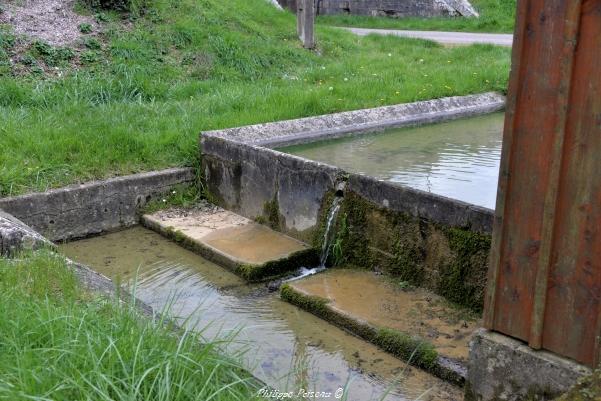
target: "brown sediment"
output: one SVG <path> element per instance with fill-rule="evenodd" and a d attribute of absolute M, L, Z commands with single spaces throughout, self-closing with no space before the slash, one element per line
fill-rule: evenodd
<path fill-rule="evenodd" d="M 170 209 L 143 216 L 142 221 L 144 225 L 165 235 L 211 260 L 231 269 L 249 281 L 259 281 L 285 274 L 302 266 L 317 263 L 317 252 L 304 243 L 236 214 L 212 205 L 188 209 Z"/>
<path fill-rule="evenodd" d="M 479 322 L 473 314 L 450 306 L 443 298 L 423 289 L 403 289 L 386 279 L 371 272 L 343 269 L 332 269 L 323 273 L 291 283 L 292 287 L 312 296 L 319 297 L 327 301 L 329 305 L 357 319 L 378 327 L 388 328 L 422 338 L 433 345 L 438 354 L 461 361 L 468 360 L 468 344 L 473 332 L 478 326 Z"/>
<path fill-rule="evenodd" d="M 123 283 L 131 283 L 137 277 L 136 296 L 159 311 L 169 304 L 178 318 L 192 323 L 208 337 L 228 335 L 231 331 L 240 331 L 235 340 L 224 352 L 238 353 L 245 349 L 246 365 L 252 373 L 272 386 L 281 390 L 292 389 L 296 391 L 302 385 L 309 389 L 332 391 L 345 386 L 350 378 L 348 397 L 350 401 L 378 400 L 389 388 L 392 392 L 385 399 L 399 401 L 417 398 L 430 401 L 454 401 L 461 398 L 461 389 L 405 364 L 396 358 L 320 319 L 287 303 L 268 293 L 263 286 L 248 285 L 238 276 L 144 228 L 138 227 L 132 229 L 62 245 L 61 249 L 71 258 L 90 265 L 96 270 L 114 279 L 120 278 Z"/>

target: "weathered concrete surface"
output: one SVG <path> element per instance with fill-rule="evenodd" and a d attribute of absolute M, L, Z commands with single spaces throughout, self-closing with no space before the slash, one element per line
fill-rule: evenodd
<path fill-rule="evenodd" d="M 322 15 L 333 14 L 345 14 L 392 17 L 424 17 L 447 16 L 455 16 L 476 17 L 478 14 L 469 1 L 465 0 L 320 0 L 316 1 L 317 13 Z M 278 0 L 281 5 L 293 11 L 297 10 L 297 5 L 300 0 Z"/>
<path fill-rule="evenodd" d="M 469 344 L 472 334 L 481 323 L 476 315 L 450 307 L 443 298 L 423 289 L 410 288 L 406 289 L 371 271 L 336 268 L 289 283 L 295 290 L 301 290 L 309 295 L 326 299 L 331 307 L 341 310 L 356 320 L 365 321 L 376 326 L 388 328 L 419 337 L 433 345 L 438 354 L 453 360 L 465 366 L 468 358 Z"/>
<path fill-rule="evenodd" d="M 451 97 L 418 102 L 351 111 L 319 116 L 239 127 L 215 131 L 204 132 L 201 138 L 222 138 L 231 141 L 263 146 L 271 148 L 310 142 L 326 138 L 331 139 L 344 136 L 376 132 L 391 128 L 397 128 L 445 121 L 498 111 L 504 109 L 505 97 L 495 92 L 481 94 L 465 96 Z"/>
<path fill-rule="evenodd" d="M 281 288 L 280 295 L 282 299 L 319 317 L 373 344 L 412 365 L 419 367 L 440 378 L 460 386 L 464 384 L 466 372 L 464 365 L 454 360 L 437 354 L 432 345 L 411 333 L 407 333 L 379 326 L 353 315 L 333 304 L 328 299 L 317 296 L 293 283 L 287 283 Z"/>
<path fill-rule="evenodd" d="M 13 216 L 0 210 L 0 256 L 12 256 L 22 250 L 33 250 L 45 247 L 53 247 L 52 243 L 19 220 Z"/>
<path fill-rule="evenodd" d="M 488 331 L 482 329 L 476 333 L 471 343 L 465 399 L 467 401 L 504 401 L 551 400 L 565 392 L 576 383 L 579 378 L 591 374 L 591 370 L 579 364 L 546 351 L 535 351 L 522 342 L 500 334 Z"/>
<path fill-rule="evenodd" d="M 251 219 L 264 221 L 272 227 L 300 240 L 318 246 L 321 240 L 322 221 L 329 207 L 328 198 L 341 182 L 347 183 L 341 216 L 346 214 L 349 227 L 345 244 L 348 263 L 380 270 L 401 277 L 415 285 L 425 287 L 454 301 L 478 310 L 482 307 L 493 218 L 493 211 L 448 198 L 355 174 L 350 174 L 336 167 L 279 152 L 263 146 L 347 135 L 355 130 L 372 131 L 378 127 L 437 121 L 496 110 L 503 107 L 503 97 L 496 94 L 484 94 L 344 113 L 204 133 L 201 138 L 203 171 L 207 187 L 217 204 Z"/>
<path fill-rule="evenodd" d="M 193 209 L 170 209 L 143 216 L 141 220 L 144 225 L 179 242 L 196 251 L 208 259 L 227 267 L 250 281 L 261 279 L 298 269 L 302 265 L 295 265 L 293 260 L 304 255 L 316 255 L 315 251 L 302 242 L 224 209 L 204 202 Z M 268 265 L 273 265 L 264 275 L 257 273 L 267 269 Z"/>
<path fill-rule="evenodd" d="M 412 38 L 430 40 L 445 45 L 461 45 L 484 44 L 489 44 L 507 47 L 511 47 L 513 43 L 513 34 L 507 34 L 476 33 L 460 32 L 430 31 L 395 30 L 385 29 L 353 28 L 355 27 L 339 27 L 357 35 L 364 36 L 373 34 L 386 36 L 389 35 Z"/>
<path fill-rule="evenodd" d="M 194 170 L 186 168 L 175 168 L 161 171 L 119 177 L 103 181 L 99 181 L 53 190 L 47 192 L 0 199 L 0 208 L 21 220 L 26 224 L 53 241 L 61 241 L 83 237 L 137 224 L 140 207 L 168 192 L 176 185 L 193 183 L 195 177 Z"/>

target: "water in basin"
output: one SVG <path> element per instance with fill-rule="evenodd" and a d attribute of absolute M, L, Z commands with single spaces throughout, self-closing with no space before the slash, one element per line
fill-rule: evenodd
<path fill-rule="evenodd" d="M 504 113 L 494 113 L 488 115 L 411 128 L 394 129 L 380 133 L 346 137 L 281 148 L 280 151 L 333 165 L 354 173 L 359 173 L 493 209 L 495 205 L 501 150 Z"/>

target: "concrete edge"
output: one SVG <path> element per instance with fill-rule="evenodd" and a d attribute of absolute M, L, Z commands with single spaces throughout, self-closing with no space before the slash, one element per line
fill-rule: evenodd
<path fill-rule="evenodd" d="M 0 199 L 0 208 L 19 219 L 33 229 L 52 241 L 63 241 L 76 239 L 112 231 L 137 224 L 139 215 L 139 210 L 149 202 L 169 192 L 175 186 L 192 184 L 196 178 L 196 171 L 191 168 L 172 168 L 164 170 L 124 176 L 60 188 L 41 193 L 34 193 Z"/>
<path fill-rule="evenodd" d="M 381 328 L 377 327 L 338 308 L 329 305 L 329 301 L 312 295 L 291 285 L 285 285 L 280 288 L 280 298 L 348 332 L 372 344 L 411 365 L 419 368 L 455 385 L 464 386 L 467 374 L 467 366 L 459 361 L 439 354 L 433 364 L 425 365 L 421 362 L 419 353 L 412 354 L 410 358 L 405 357 L 401 349 L 393 347 L 389 344 L 384 344 L 378 341 L 377 334 Z M 395 330 L 399 334 L 415 338 L 409 333 L 400 332 Z M 420 343 L 431 345 L 427 340 L 420 339 Z"/>
<path fill-rule="evenodd" d="M 16 254 L 22 250 L 34 250 L 46 247 L 49 248 L 54 248 L 53 244 L 34 230 L 33 230 L 21 221 L 13 216 L 1 210 L 0 211 L 0 256 L 11 256 Z"/>
<path fill-rule="evenodd" d="M 248 282 L 264 282 L 283 277 L 299 268 L 304 260 L 311 265 L 320 260 L 316 250 L 310 247 L 306 249 L 295 252 L 286 257 L 260 264 L 247 263 L 224 253 L 221 251 L 209 245 L 201 243 L 187 236 L 186 234 L 163 225 L 151 216 L 147 215 L 140 216 L 140 223 L 146 227 L 177 243 L 187 249 L 198 254 L 204 258 L 229 270 L 238 275 Z"/>
<path fill-rule="evenodd" d="M 447 121 L 476 115 L 489 113 L 502 110 L 505 104 L 505 97 L 495 92 L 489 92 L 482 94 L 451 97 L 403 104 L 351 111 L 311 117 L 218 130 L 202 132 L 201 136 L 222 138 L 231 141 L 270 147 L 284 146 L 311 142 L 323 139 L 331 139 L 349 135 L 354 135 L 377 132 L 390 128 L 396 128 Z"/>
<path fill-rule="evenodd" d="M 257 154 L 263 153 L 269 155 L 277 163 L 286 166 L 300 164 L 311 170 L 327 172 L 336 181 L 331 188 L 334 188 L 340 180 L 348 183 L 346 190 L 354 192 L 382 208 L 411 215 L 415 217 L 428 219 L 436 223 L 461 228 L 467 228 L 473 231 L 490 235 L 492 231 L 494 218 L 494 210 L 472 204 L 455 199 L 382 180 L 366 175 L 351 173 L 335 166 L 293 155 L 257 145 L 230 141 L 220 137 L 202 137 L 203 150 L 209 146 L 213 156 L 222 143 Z"/>
<path fill-rule="evenodd" d="M 470 344 L 470 352 L 468 366 L 468 375 L 465 388 L 465 401 L 479 400 L 488 401 L 528 401 L 533 394 L 544 396 L 544 399 L 553 399 L 570 389 L 579 378 L 592 374 L 591 369 L 573 361 L 544 350 L 533 350 L 522 341 L 488 330 L 480 329 L 475 334 Z"/>

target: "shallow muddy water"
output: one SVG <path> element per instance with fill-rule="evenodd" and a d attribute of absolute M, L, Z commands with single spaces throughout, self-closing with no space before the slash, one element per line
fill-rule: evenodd
<path fill-rule="evenodd" d="M 412 128 L 395 129 L 381 133 L 349 137 L 281 148 L 280 151 L 333 165 L 351 172 L 363 174 L 478 205 L 494 209 L 496 200 L 496 194 L 501 152 L 504 113 L 494 113 L 488 115 Z"/>
<path fill-rule="evenodd" d="M 405 366 L 402 362 L 371 345 L 283 301 L 260 285 L 248 285 L 228 271 L 182 248 L 153 232 L 140 227 L 124 231 L 62 245 L 61 250 L 70 258 L 89 265 L 101 273 L 130 285 L 136 276 L 136 294 L 141 299 L 159 310 L 171 303 L 170 314 L 202 331 L 204 338 L 221 337 L 236 333 L 236 341 L 227 346 L 226 351 L 233 354 L 243 351 L 246 367 L 257 377 L 279 390 L 296 392 L 301 388 L 332 393 L 332 397 L 320 398 L 334 400 L 337 389 L 348 385 L 348 400 L 378 400 L 388 389 L 392 390 L 386 400 L 433 400 L 457 400 L 462 398 L 461 390 L 417 369 Z"/>

